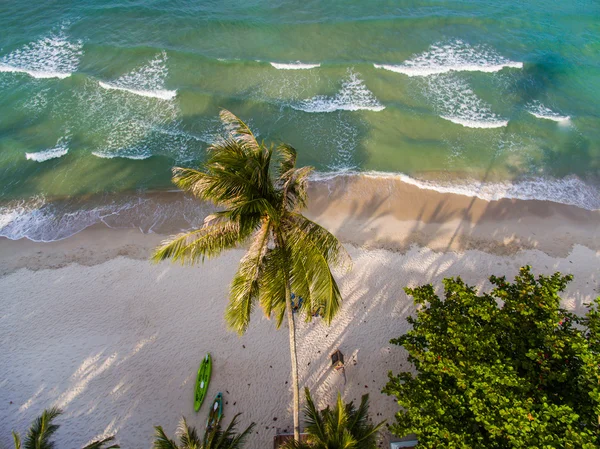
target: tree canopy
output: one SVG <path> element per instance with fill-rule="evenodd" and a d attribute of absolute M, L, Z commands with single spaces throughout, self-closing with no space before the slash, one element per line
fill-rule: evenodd
<path fill-rule="evenodd" d="M 571 275 L 533 276 L 530 267 L 523 267 L 512 283 L 501 277 L 492 276 L 490 280 L 494 287 L 491 292 L 478 295 L 475 288 L 465 284 L 460 278 L 444 279 L 444 298 L 438 297 L 432 285 L 405 289 L 419 307 L 415 317 L 408 318 L 413 330 L 391 342 L 405 347 L 416 371 L 391 375 L 384 392 L 396 397 L 401 408 L 391 429 L 396 435 L 403 436 L 415 433 L 422 448 L 557 448 L 588 449 L 600 447 L 600 358 L 599 354 L 600 316 L 598 309 L 600 298 L 590 305 L 585 316 L 578 316 L 560 307 L 560 294 L 572 279 Z"/>

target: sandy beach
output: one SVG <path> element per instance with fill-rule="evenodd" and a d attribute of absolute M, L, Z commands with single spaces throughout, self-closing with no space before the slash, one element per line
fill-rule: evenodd
<path fill-rule="evenodd" d="M 147 261 L 152 248 L 165 237 L 159 233 L 143 234 L 137 229 L 111 229 L 99 223 L 70 238 L 49 243 L 0 239 L 0 423 L 0 447 L 12 447 L 11 429 L 22 432 L 43 409 L 56 404 L 64 409 L 56 439 L 59 447 L 79 447 L 95 436 L 114 433 L 123 448 L 151 448 L 154 425 L 162 425 L 171 436 L 182 414 L 203 431 L 207 410 L 206 404 L 197 415 L 193 410 L 193 389 L 198 363 L 206 352 L 213 354 L 213 375 L 208 394 L 211 399 L 220 390 L 225 396 L 225 422 L 241 411 L 240 427 L 257 422 L 246 448 L 269 448 L 276 432 L 292 429 L 288 334 L 284 324 L 279 331 L 256 309 L 248 332 L 242 337 L 226 329 L 223 317 L 229 284 L 244 249 L 235 250 L 195 268 L 164 263 L 156 266 Z M 331 402 L 339 390 L 346 400 L 360 400 L 361 394 L 370 393 L 372 420 L 392 420 L 398 406 L 393 399 L 381 393 L 389 372 L 410 369 L 403 349 L 388 342 L 408 330 L 405 318 L 415 310 L 402 287 L 434 282 L 438 288 L 443 277 L 458 276 L 485 291 L 489 274 L 514 276 L 521 265 L 532 264 L 535 273 L 569 272 L 576 276 L 564 295 L 564 306 L 581 314 L 585 304 L 600 294 L 600 212 L 547 202 L 512 200 L 491 201 L 421 189 L 393 178 L 380 180 L 357 175 L 311 184 L 308 215 L 340 237 L 354 261 L 353 271 L 337 276 L 345 302 L 341 312 L 329 328 L 319 321 L 298 324 L 300 387 L 308 386 L 320 406 Z M 340 348 L 346 359 L 346 379 L 331 370 L 329 354 Z"/>

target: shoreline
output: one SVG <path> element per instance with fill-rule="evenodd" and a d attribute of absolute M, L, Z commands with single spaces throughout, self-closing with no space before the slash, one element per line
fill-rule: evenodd
<path fill-rule="evenodd" d="M 551 256 L 566 257 L 577 244 L 595 251 L 600 250 L 600 212 L 548 201 L 508 199 L 489 201 L 474 197 L 423 189 L 395 177 L 374 179 L 367 176 L 338 176 L 327 181 L 308 184 L 309 203 L 305 214 L 334 233 L 343 243 L 358 247 L 405 253 L 413 246 L 428 247 L 438 252 L 476 250 L 499 255 L 513 255 L 525 249 L 537 249 Z M 99 263 L 119 255 L 143 259 L 165 236 L 202 226 L 203 218 L 214 211 L 214 207 L 176 191 L 146 193 L 144 197 L 125 197 L 122 203 L 116 203 L 117 212 L 107 212 L 102 217 L 100 203 L 91 205 L 92 214 L 81 217 L 83 229 L 55 241 L 38 242 L 25 238 L 13 240 L 0 236 L 0 250 L 16 255 L 8 260 L 0 256 L 0 275 L 25 267 L 36 269 L 59 267 L 72 262 L 80 262 L 86 265 Z M 68 254 L 61 248 L 73 249 L 78 245 L 92 248 L 85 257 Z M 59 232 L 80 217 L 70 214 L 67 223 L 56 221 L 54 232 Z M 33 224 L 26 222 L 21 225 L 26 232 L 32 232 Z M 27 257 L 38 252 L 43 256 L 31 262 Z M 130 243 L 116 243 L 124 234 Z"/>
<path fill-rule="evenodd" d="M 219 390 L 225 394 L 225 424 L 240 411 L 239 429 L 243 429 L 252 421 L 258 423 L 245 448 L 260 449 L 270 446 L 276 431 L 291 430 L 289 348 L 285 326 L 279 330 L 256 309 L 247 333 L 241 337 L 226 329 L 223 317 L 229 284 L 244 249 L 232 250 L 202 265 L 190 267 L 172 263 L 150 264 L 150 252 L 172 228 L 186 222 L 184 213 L 155 226 L 154 232 L 144 233 L 137 228 L 112 229 L 98 222 L 67 239 L 46 243 L 0 238 L 0 291 L 6 292 L 0 324 L 0 403 L 7 404 L 0 409 L 0 445 L 11 446 L 11 429 L 23 432 L 43 408 L 56 405 L 65 408 L 55 440 L 59 446 L 75 447 L 97 435 L 115 433 L 122 447 L 151 447 L 153 425 L 162 425 L 171 436 L 182 414 L 202 432 L 208 407 L 204 406 L 197 416 L 193 411 L 193 386 L 198 363 L 207 351 L 213 355 L 213 376 L 208 394 L 211 399 Z M 489 291 L 488 277 L 493 274 L 513 278 L 521 265 L 531 264 L 535 274 L 571 273 L 576 276 L 563 295 L 563 306 L 579 314 L 585 310 L 584 304 L 600 294 L 600 212 L 548 202 L 512 200 L 492 201 L 426 190 L 393 179 L 372 182 L 367 178 L 345 177 L 310 186 L 308 216 L 339 236 L 354 260 L 354 270 L 337 276 L 344 301 L 341 312 L 329 328 L 316 320 L 311 323 L 297 322 L 300 386 L 308 385 L 319 408 L 331 403 L 339 390 L 348 402 L 369 392 L 373 422 L 386 419 L 390 424 L 398 407 L 393 399 L 381 393 L 389 371 L 410 370 L 404 349 L 388 343 L 408 330 L 406 319 L 416 309 L 402 287 L 433 283 L 438 290 L 444 277 L 459 276 L 482 291 Z M 329 355 L 337 348 L 345 354 L 347 382 L 330 369 Z M 184 195 L 157 193 L 148 205 L 167 204 Z M 203 205 L 186 209 L 200 221 L 211 210 Z M 381 442 L 387 443 L 391 436 L 384 430 Z"/>

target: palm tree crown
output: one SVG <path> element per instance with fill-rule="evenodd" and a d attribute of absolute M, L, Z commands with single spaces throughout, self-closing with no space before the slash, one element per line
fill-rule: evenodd
<path fill-rule="evenodd" d="M 285 314 L 285 289 L 287 281 L 295 294 L 303 299 L 301 310 L 309 321 L 318 311 L 329 324 L 338 311 L 341 300 L 339 289 L 329 267 L 343 265 L 350 260 L 339 241 L 326 230 L 299 213 L 306 205 L 306 181 L 313 167 L 296 168 L 296 150 L 288 145 L 282 144 L 274 148 L 258 142 L 247 125 L 229 111 L 223 110 L 219 116 L 231 134 L 208 147 L 209 157 L 202 170 L 175 167 L 173 180 L 177 186 L 203 200 L 209 201 L 224 209 L 206 218 L 200 229 L 174 236 L 162 243 L 156 250 L 153 257 L 155 261 L 170 259 L 190 264 L 217 256 L 223 251 L 250 242 L 248 250 L 241 262 L 231 285 L 229 305 L 226 314 L 227 324 L 240 333 L 246 332 L 251 313 L 257 300 L 268 317 L 275 315 L 279 327 Z M 271 166 L 276 163 L 276 179 L 271 178 Z"/>
<path fill-rule="evenodd" d="M 173 440 L 169 439 L 161 426 L 155 426 L 155 440 L 153 446 L 154 449 L 240 449 L 242 446 L 246 437 L 251 431 L 255 424 L 253 423 L 240 434 L 236 434 L 235 430 L 237 418 L 240 414 L 236 414 L 227 428 L 223 431 L 219 420 L 217 424 L 206 430 L 204 437 L 201 441 L 195 427 L 189 427 L 184 417 L 182 418 L 176 432 L 179 440 L 179 444 Z"/>
<path fill-rule="evenodd" d="M 308 437 L 307 442 L 290 441 L 283 448 L 288 449 L 376 449 L 378 432 L 385 422 L 374 425 L 369 422 L 368 411 L 368 395 L 363 395 L 359 407 L 355 407 L 353 401 L 345 405 L 342 401 L 341 396 L 338 392 L 336 406 L 332 409 L 328 408 L 318 411 L 310 395 L 308 388 L 305 389 L 306 403 L 304 412 L 307 425 L 306 430 Z"/>
<path fill-rule="evenodd" d="M 229 111 L 223 110 L 219 116 L 230 133 L 210 146 L 208 150 L 209 157 L 202 170 L 175 167 L 173 180 L 181 189 L 222 208 L 219 212 L 208 216 L 200 229 L 174 236 L 164 242 L 156 249 L 153 257 L 155 261 L 170 259 L 190 264 L 219 255 L 222 251 L 250 242 L 231 284 L 226 319 L 229 326 L 240 334 L 246 331 L 252 311 L 258 301 L 267 318 L 274 316 L 278 328 L 286 314 L 288 319 L 294 401 L 294 435 L 298 436 L 299 397 L 294 318 L 292 311 L 291 292 L 303 299 L 299 312 L 309 321 L 317 313 L 329 324 L 339 309 L 342 297 L 329 266 L 349 266 L 349 257 L 338 240 L 328 231 L 299 213 L 307 204 L 306 184 L 313 167 L 296 168 L 296 150 L 285 143 L 275 147 L 259 143 L 247 125 Z M 271 173 L 272 166 L 275 170 L 275 177 Z"/>
<path fill-rule="evenodd" d="M 62 409 L 54 407 L 50 409 L 44 410 L 42 414 L 31 424 L 24 442 L 22 443 L 19 433 L 14 432 L 12 433 L 14 441 L 15 449 L 55 449 L 55 443 L 50 439 L 60 426 L 52 422 L 62 413 Z M 81 449 L 115 449 L 121 447 L 115 444 L 106 446 L 114 440 L 114 436 L 110 436 L 105 438 L 93 441 Z"/>

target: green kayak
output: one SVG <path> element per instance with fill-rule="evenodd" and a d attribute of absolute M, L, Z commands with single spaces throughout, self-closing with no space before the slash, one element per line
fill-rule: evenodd
<path fill-rule="evenodd" d="M 197 379 L 195 389 L 195 395 L 194 408 L 196 412 L 200 409 L 207 392 L 210 379 L 211 375 L 212 363 L 211 357 L 208 352 L 201 362 L 198 371 Z"/>
<path fill-rule="evenodd" d="M 216 396 L 212 404 L 207 421 L 207 429 L 210 429 L 220 421 L 222 417 L 223 405 L 223 401 L 222 394 L 220 391 Z"/>

